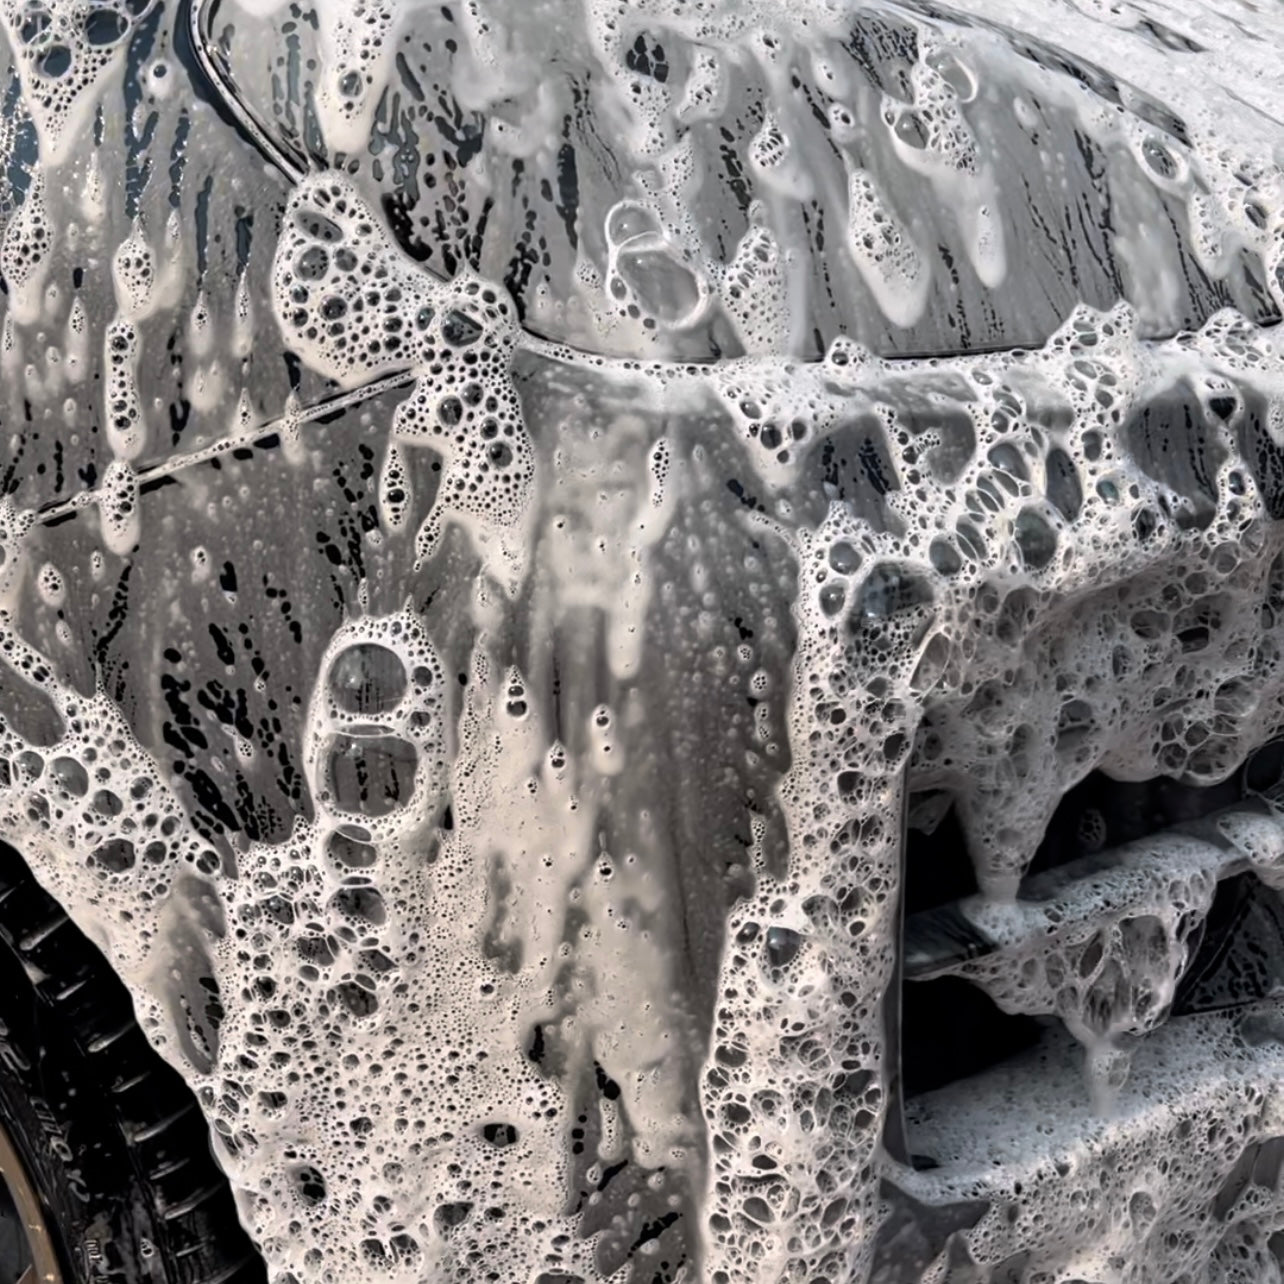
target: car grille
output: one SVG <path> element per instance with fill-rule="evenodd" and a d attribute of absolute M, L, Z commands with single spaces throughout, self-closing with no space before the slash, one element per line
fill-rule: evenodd
<path fill-rule="evenodd" d="M 1259 786 L 1279 765 L 1274 745 L 1224 786 L 1194 790 L 1163 781 L 1114 788 L 1116 794 L 1159 798 L 1185 817 L 1171 826 L 1040 868 L 1038 856 L 1010 905 L 972 894 L 906 913 L 900 961 L 900 1080 L 885 1139 L 896 1170 L 882 1185 L 887 1210 L 871 1278 L 884 1284 L 925 1280 L 1278 1280 L 1284 1221 L 1284 1118 L 1272 1088 L 1284 1068 L 1284 883 L 1284 785 Z M 1057 846 L 1068 828 L 1091 847 L 1112 827 L 1136 828 L 1147 809 L 1118 807 L 1110 819 L 1081 803 L 1091 787 L 1059 812 L 1045 846 Z M 939 823 L 932 836 L 910 836 L 909 859 L 950 845 L 949 826 Z"/>

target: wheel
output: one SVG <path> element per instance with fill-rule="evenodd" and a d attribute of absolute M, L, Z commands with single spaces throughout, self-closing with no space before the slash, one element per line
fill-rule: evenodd
<path fill-rule="evenodd" d="M 210 1150 L 207 1127 L 189 1090 L 147 1043 L 136 1022 L 127 992 L 97 950 L 38 885 L 16 851 L 0 842 L 0 1174 L 0 1284 L 254 1284 L 267 1278 L 264 1266 L 238 1222 L 230 1189 Z"/>

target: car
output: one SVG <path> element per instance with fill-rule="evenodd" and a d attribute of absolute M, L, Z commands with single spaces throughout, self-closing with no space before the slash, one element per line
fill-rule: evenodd
<path fill-rule="evenodd" d="M 1047 5 L 676 0 L 306 4 L 301 0 L 2 0 L 7 59 L 0 374 L 7 437 L 0 514 L 0 1159 L 8 1190 L 0 1263 L 15 1281 L 603 1283 L 1162 1284 L 1279 1279 L 1284 851 L 1284 433 L 1279 336 L 1284 280 L 1277 15 L 1246 7 L 1061 0 Z"/>

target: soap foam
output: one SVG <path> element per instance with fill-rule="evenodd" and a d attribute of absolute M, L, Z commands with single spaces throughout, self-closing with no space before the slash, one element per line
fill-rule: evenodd
<path fill-rule="evenodd" d="M 1039 34 L 1085 52 L 1070 74 L 1001 0 L 970 6 L 974 22 L 889 5 L 592 3 L 531 7 L 318 6 L 320 66 L 290 144 L 327 162 L 288 191 L 269 264 L 241 204 L 260 167 L 221 186 L 222 125 L 198 112 L 179 127 L 156 49 L 130 124 L 92 112 L 147 14 L 138 5 L 101 56 L 74 44 L 67 92 L 42 89 L 39 41 L 2 12 L 42 163 L 8 220 L 0 252 L 9 298 L 2 346 L 22 496 L 0 500 L 0 656 L 11 679 L 0 737 L 0 827 L 129 983 L 147 1034 L 195 1088 L 246 1219 L 280 1284 L 368 1280 L 852 1282 L 870 1277 L 889 1208 L 883 1178 L 930 1201 L 986 1197 L 994 1206 L 954 1242 L 985 1274 L 1024 1251 L 1046 1279 L 1108 1278 L 1129 1245 L 1128 1280 L 1272 1278 L 1276 1204 L 1254 1194 L 1226 1226 L 1210 1213 L 1246 1148 L 1279 1136 L 1278 1104 L 1238 1034 L 1165 1022 L 1214 888 L 1196 852 L 1164 847 L 1165 875 L 1114 914 L 1104 899 L 1017 976 L 979 964 L 970 973 L 1009 1010 L 1058 1017 L 1083 1044 L 1096 1097 L 1039 1069 L 1011 1082 L 1046 1097 L 1059 1151 L 1024 1117 L 980 1137 L 962 1103 L 919 1110 L 942 1143 L 943 1173 L 915 1174 L 883 1150 L 895 1068 L 884 1008 L 894 978 L 904 794 L 942 788 L 953 797 L 997 937 L 1022 913 L 1013 897 L 1059 800 L 1089 773 L 1216 783 L 1284 725 L 1283 376 L 1273 323 L 1283 299 L 1279 140 L 1239 93 L 1271 106 L 1233 15 L 1200 8 L 1206 59 L 1140 6 L 1058 5 L 1039 16 Z M 1118 222 L 1036 238 L 1016 231 L 1073 145 Z M 139 158 L 149 111 L 173 125 L 164 167 L 204 164 L 210 185 L 168 197 Z M 236 21 L 280 22 L 280 94 L 307 69 L 283 7 L 255 0 Z M 968 1174 L 987 1147 L 1030 1181 L 1018 1201 Z M 1277 831 L 1235 830 L 1263 880 L 1278 883 Z M 1051 1153 L 1109 1157 L 1110 1197 Z M 261 485 L 277 542 L 234 526 Z M 153 548 L 180 549 L 138 600 L 127 593 Z M 591 68 L 592 114 L 549 67 Z M 1139 1105 L 1149 1091 L 1199 1102 L 1199 1137 L 1179 1110 Z M 257 646 L 269 614 L 305 659 Z M 432 193 L 423 208 L 389 201 L 388 176 Z M 101 174 L 115 147 L 126 157 L 128 200 Z M 589 198 L 593 156 L 611 176 L 599 213 Z M 90 247 L 109 293 L 72 273 Z M 51 6 L 51 31 L 88 18 L 71 3 Z M 169 629 L 207 671 L 179 673 Z M 575 149 L 590 118 L 613 145 Z M 1150 1171 L 1145 1139 L 1182 1161 Z M 1073 310 L 1039 294 L 1072 278 Z"/>

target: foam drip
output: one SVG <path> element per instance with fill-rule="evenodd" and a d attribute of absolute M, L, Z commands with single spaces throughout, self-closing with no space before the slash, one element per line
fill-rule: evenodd
<path fill-rule="evenodd" d="M 34 120 L 45 165 L 60 166 L 82 140 L 103 82 L 122 66 L 131 35 L 149 14 L 152 0 L 59 0 L 51 4 L 6 0 L 0 8 L 0 18 L 23 88 L 23 99 Z"/>

